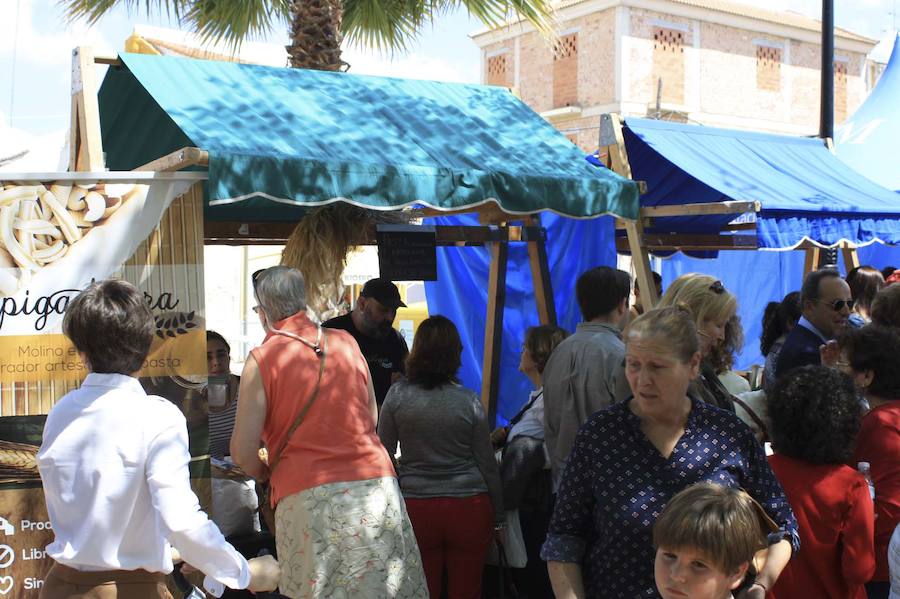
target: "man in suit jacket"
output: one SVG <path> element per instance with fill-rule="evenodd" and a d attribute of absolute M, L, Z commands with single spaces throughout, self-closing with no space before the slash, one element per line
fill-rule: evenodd
<path fill-rule="evenodd" d="M 840 276 L 837 270 L 825 268 L 811 273 L 806 277 L 801 290 L 802 317 L 788 335 L 782 348 L 775 366 L 774 378 L 782 375 L 799 366 L 821 364 L 819 347 L 838 336 L 846 325 L 853 306 L 850 289 L 848 285 Z"/>

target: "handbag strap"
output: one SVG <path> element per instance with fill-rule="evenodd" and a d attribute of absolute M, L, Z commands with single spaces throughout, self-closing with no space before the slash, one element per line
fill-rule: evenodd
<path fill-rule="evenodd" d="M 285 336 L 299 341 L 314 351 L 319 360 L 319 367 L 318 376 L 313 390 L 308 401 L 298 414 L 276 451 L 269 457 L 269 474 L 270 478 L 280 460 L 281 454 L 294 433 L 303 421 L 307 413 L 318 396 L 325 368 L 327 335 L 325 335 L 323 328 L 319 325 L 316 343 L 312 344 L 308 341 L 290 332 L 278 330 L 272 330 L 273 333 Z"/>
<path fill-rule="evenodd" d="M 759 428 L 764 440 L 768 438 L 768 433 L 765 424 L 762 420 L 748 404 L 735 395 L 732 395 L 732 401 L 740 406 L 756 424 Z"/>

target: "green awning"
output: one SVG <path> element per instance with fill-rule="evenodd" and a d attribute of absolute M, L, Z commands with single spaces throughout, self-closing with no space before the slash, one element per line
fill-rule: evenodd
<path fill-rule="evenodd" d="M 634 219 L 638 212 L 637 184 L 587 163 L 577 147 L 505 88 L 378 77 L 137 54 L 121 54 L 122 66 L 110 66 L 99 94 L 102 135 L 109 169 L 129 170 L 185 146 L 195 146 L 209 152 L 208 218 L 276 221 L 286 208 L 307 207 L 342 200 L 373 209 L 394 209 L 415 203 L 447 210 L 472 207 L 494 200 L 509 213 L 530 213 L 547 209 L 577 219 L 608 214 Z"/>

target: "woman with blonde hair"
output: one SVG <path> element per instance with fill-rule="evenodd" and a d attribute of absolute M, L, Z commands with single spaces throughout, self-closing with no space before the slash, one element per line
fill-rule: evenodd
<path fill-rule="evenodd" d="M 732 395 L 719 380 L 713 360 L 718 348 L 732 346 L 732 338 L 736 335 L 743 336 L 739 321 L 733 320 L 737 311 L 737 298 L 727 291 L 722 283 L 714 277 L 697 273 L 689 273 L 678 278 L 669 286 L 658 307 L 680 306 L 686 309 L 693 317 L 699 340 L 699 350 L 701 358 L 699 375 L 693 386 L 693 392 L 705 402 L 730 411 L 734 411 L 734 401 Z"/>

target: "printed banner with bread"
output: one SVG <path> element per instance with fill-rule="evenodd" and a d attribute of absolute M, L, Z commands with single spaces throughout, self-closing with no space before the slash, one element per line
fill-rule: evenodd
<path fill-rule="evenodd" d="M 171 179 L 148 184 L 85 181 L 4 182 L 0 191 L 0 370 L 0 384 L 33 383 L 56 378 L 82 378 L 86 373 L 72 347 L 61 334 L 62 319 L 69 301 L 92 281 L 117 276 L 138 284 L 157 318 L 157 340 L 141 374 L 145 376 L 190 376 L 206 373 L 201 353 L 189 349 L 206 344 L 199 316 L 202 304 L 190 288 L 196 286 L 197 249 L 179 257 L 171 252 L 188 252 L 187 246 L 196 244 L 198 231 L 190 231 L 190 238 L 184 236 L 183 221 L 179 229 L 181 240 L 170 235 L 162 252 L 139 251 L 155 234 L 172 199 L 184 193 L 194 180 Z M 0 415 L 11 415 L 4 409 L 0 404 Z M 199 233 L 202 251 L 202 221 Z"/>
<path fill-rule="evenodd" d="M 37 597 L 51 561 L 42 552 L 52 537 L 35 462 L 44 416 L 63 395 L 79 385 L 88 372 L 61 328 L 68 302 L 93 281 L 114 277 L 127 280 L 141 289 L 155 319 L 156 333 L 151 351 L 138 376 L 147 393 L 166 397 L 185 412 L 190 438 L 192 483 L 203 505 L 208 507 L 210 493 L 207 416 L 203 399 L 207 378 L 203 288 L 203 197 L 199 173 L 164 174 L 160 180 L 129 182 L 114 180 L 75 180 L 70 174 L 34 181 L 4 181 L 0 172 L 0 597 Z M 2 561 L 7 549 L 11 560 Z"/>

